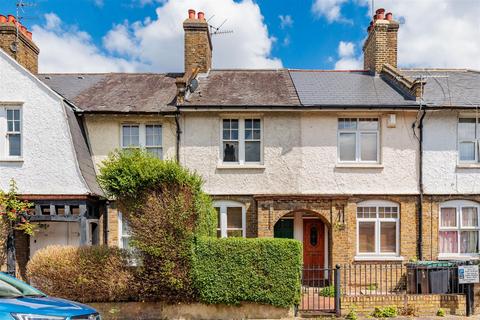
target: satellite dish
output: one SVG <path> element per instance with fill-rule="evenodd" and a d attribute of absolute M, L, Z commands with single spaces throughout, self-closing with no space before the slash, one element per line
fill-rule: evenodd
<path fill-rule="evenodd" d="M 196 79 L 192 79 L 190 83 L 188 88 L 190 92 L 191 93 L 192 93 L 198 88 L 199 84 L 198 80 Z"/>
<path fill-rule="evenodd" d="M 10 46 L 11 51 L 13 52 L 17 52 L 17 44 L 16 42 L 12 42 Z"/>

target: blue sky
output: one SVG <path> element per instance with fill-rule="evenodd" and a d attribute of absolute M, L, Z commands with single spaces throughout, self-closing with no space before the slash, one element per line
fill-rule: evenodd
<path fill-rule="evenodd" d="M 217 25 L 227 18 L 224 28 L 234 30 L 233 34 L 219 35 L 214 38 L 214 56 L 218 67 L 245 67 L 249 68 L 272 67 L 305 68 L 310 69 L 361 68 L 361 47 L 369 21 L 369 0 L 175 0 L 77 0 L 73 1 L 57 0 L 32 0 L 35 6 L 25 8 L 25 25 L 34 30 L 34 38 L 41 50 L 40 67 L 42 71 L 181 71 L 182 61 L 180 51 L 182 46 L 181 23 L 187 13 L 185 7 L 205 11 L 207 18 L 215 14 L 212 24 Z M 423 49 L 415 49 L 416 55 L 402 48 L 411 43 L 424 43 L 433 50 L 448 50 L 444 44 L 448 29 L 437 31 L 431 36 L 427 31 L 433 27 L 422 28 L 430 19 L 420 18 L 429 15 L 432 19 L 452 19 L 453 10 L 463 10 L 457 18 L 472 24 L 473 33 L 457 41 L 470 41 L 480 32 L 474 14 L 480 14 L 480 0 L 376 0 L 377 7 L 381 5 L 394 12 L 394 16 L 406 18 L 402 30 L 400 54 L 406 52 L 400 59 L 400 63 L 406 66 L 428 66 L 435 61 L 437 67 L 477 66 L 474 59 L 480 52 L 480 46 L 473 46 L 471 51 L 456 57 L 454 51 L 444 53 L 441 59 L 430 59 Z M 15 11 L 15 0 L 1 0 L 0 13 L 7 14 Z M 78 56 L 77 62 L 55 58 L 56 52 L 70 52 L 72 58 Z M 418 21 L 419 29 L 415 32 L 412 26 L 416 18 L 427 21 Z M 451 23 L 461 23 L 453 19 Z M 438 11 L 434 16 L 431 10 Z"/>

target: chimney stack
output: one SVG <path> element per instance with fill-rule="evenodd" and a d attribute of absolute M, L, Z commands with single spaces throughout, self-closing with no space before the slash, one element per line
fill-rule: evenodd
<path fill-rule="evenodd" d="M 397 38 L 399 26 L 399 23 L 393 19 L 393 14 L 389 12 L 385 14 L 385 9 L 381 8 L 375 11 L 376 13 L 367 30 L 368 32 L 368 36 L 363 47 L 364 57 L 364 68 L 376 74 L 380 73 L 384 64 L 388 64 L 396 68 L 397 68 Z"/>
<path fill-rule="evenodd" d="M 191 9 L 188 12 L 188 18 L 183 23 L 183 27 L 185 32 L 184 41 L 184 46 L 185 54 L 184 52 L 185 73 L 192 72 L 195 68 L 199 68 L 199 72 L 204 73 L 208 72 L 211 68 L 212 62 L 212 44 L 209 30 L 209 26 L 205 18 L 205 14 L 199 11 L 196 19 L 195 14 L 195 10 Z"/>
<path fill-rule="evenodd" d="M 16 20 L 15 16 L 11 15 L 5 16 L 0 14 L 0 48 L 8 54 L 20 64 L 34 74 L 38 74 L 38 61 L 39 49 L 32 40 L 32 33 L 24 26 Z"/>

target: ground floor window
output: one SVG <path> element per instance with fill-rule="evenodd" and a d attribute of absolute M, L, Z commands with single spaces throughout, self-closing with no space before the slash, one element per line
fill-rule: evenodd
<path fill-rule="evenodd" d="M 130 229 L 127 222 L 123 217 L 122 213 L 120 211 L 118 214 L 118 220 L 119 240 L 119 247 L 123 249 L 132 250 L 132 248 L 130 245 L 130 240 L 131 236 Z"/>
<path fill-rule="evenodd" d="M 217 237 L 246 237 L 246 211 L 245 206 L 241 203 L 233 201 L 217 201 L 213 204 L 217 212 Z"/>
<path fill-rule="evenodd" d="M 468 201 L 455 200 L 446 202 L 440 205 L 439 220 L 439 250 L 440 256 L 471 255 L 475 255 L 479 253 L 479 233 L 480 229 L 479 222 L 479 203 Z"/>
<path fill-rule="evenodd" d="M 387 201 L 369 201 L 360 202 L 357 207 L 357 255 L 362 256 L 397 256 L 399 253 L 399 209 L 398 204 Z"/>

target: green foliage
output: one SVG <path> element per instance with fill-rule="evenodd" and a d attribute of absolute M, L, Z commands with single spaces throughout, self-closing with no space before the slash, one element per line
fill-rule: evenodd
<path fill-rule="evenodd" d="M 12 179 L 10 182 L 10 190 L 6 193 L 0 190 L 0 215 L 5 225 L 10 229 L 14 229 L 22 231 L 28 235 L 33 235 L 35 230 L 35 225 L 31 224 L 29 220 L 31 215 L 29 211 L 33 207 L 33 203 L 19 199 L 17 193 L 17 189 L 15 181 Z"/>
<path fill-rule="evenodd" d="M 139 293 L 143 300 L 160 300 L 174 302 L 195 300 L 196 293 L 192 285 L 191 273 L 194 241 L 197 236 L 216 236 L 217 215 L 209 196 L 202 192 L 202 179 L 196 174 L 190 172 L 173 161 L 163 161 L 142 150 L 128 150 L 112 153 L 100 169 L 99 181 L 109 195 L 117 199 L 131 230 L 131 245 L 136 248 L 143 262 L 140 272 L 143 285 Z"/>
<path fill-rule="evenodd" d="M 444 309 L 440 308 L 439 310 L 438 308 L 436 315 L 439 317 L 445 317 L 446 315 L 446 313 Z"/>
<path fill-rule="evenodd" d="M 351 309 L 347 315 L 345 317 L 346 320 L 357 320 L 358 318 L 358 316 L 355 310 L 356 309 Z"/>
<path fill-rule="evenodd" d="M 130 258 L 127 252 L 117 248 L 102 246 L 76 247 L 56 246 L 49 246 L 37 252 L 29 261 L 27 265 L 27 276 L 31 283 L 42 291 L 50 295 L 83 302 L 102 302 L 125 301 L 134 299 L 136 295 L 136 286 L 135 273 L 127 266 Z"/>
<path fill-rule="evenodd" d="M 320 296 L 327 297 L 334 297 L 335 295 L 335 289 L 333 285 L 330 285 L 330 286 L 322 288 L 319 293 Z"/>
<path fill-rule="evenodd" d="M 238 304 L 243 301 L 269 304 L 280 307 L 289 307 L 299 303 L 300 298 L 301 280 L 302 248 L 301 243 L 295 240 L 261 238 L 257 239 L 229 238 L 218 239 L 214 238 L 199 238 L 196 242 L 193 269 L 193 281 L 201 302 L 212 304 Z"/>
<path fill-rule="evenodd" d="M 372 315 L 373 317 L 378 318 L 390 318 L 395 317 L 398 315 L 398 311 L 396 307 L 392 306 L 388 307 L 383 307 L 385 308 L 375 307 L 374 313 L 373 311 Z"/>

